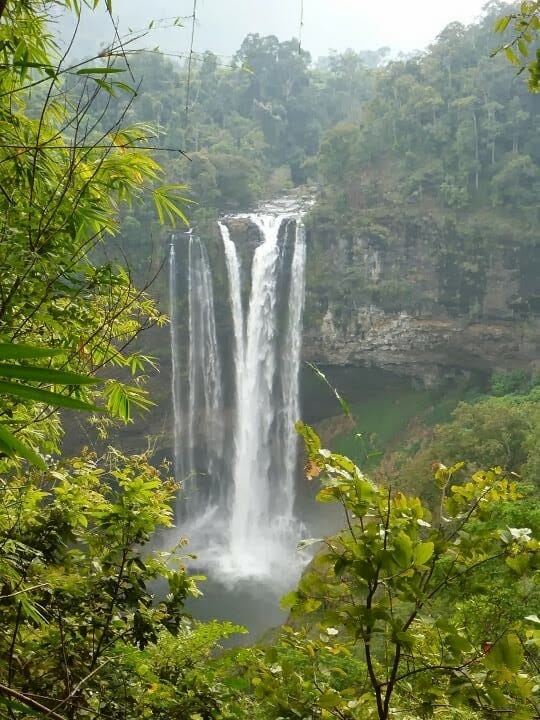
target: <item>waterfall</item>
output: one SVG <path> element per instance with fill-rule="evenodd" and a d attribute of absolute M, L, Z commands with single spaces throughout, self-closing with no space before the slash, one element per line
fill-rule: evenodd
<path fill-rule="evenodd" d="M 229 295 L 233 325 L 234 339 L 234 355 L 233 360 L 235 371 L 235 396 L 237 408 L 239 404 L 240 392 L 242 380 L 244 357 L 244 323 L 241 296 L 241 289 L 240 266 L 235 243 L 231 240 L 229 230 L 223 222 L 218 223 L 223 242 L 229 285 Z"/>
<path fill-rule="evenodd" d="M 170 336 L 172 373 L 171 380 L 171 390 L 173 405 L 173 430 L 174 452 L 174 475 L 176 479 L 180 479 L 183 471 L 182 464 L 182 457 L 181 434 L 182 430 L 180 372 L 180 367 L 177 307 L 177 279 L 176 258 L 174 242 L 175 238 L 173 234 L 170 246 L 169 259 L 169 290 Z"/>
<path fill-rule="evenodd" d="M 304 228 L 296 213 L 280 208 L 271 212 L 237 216 L 258 229 L 259 237 L 251 263 L 250 278 L 243 276 L 237 246 L 226 222 L 218 223 L 228 284 L 228 302 L 232 327 L 230 359 L 224 366 L 226 378 L 234 383 L 234 389 L 223 393 L 223 377 L 217 338 L 211 270 L 205 246 L 197 237 L 190 235 L 187 263 L 189 355 L 186 428 L 183 436 L 186 443 L 184 455 L 189 472 L 184 484 L 184 530 L 201 565 L 225 580 L 237 581 L 242 578 L 270 578 L 275 587 L 295 580 L 302 563 L 294 548 L 305 530 L 293 513 L 297 462 L 297 441 L 293 423 L 300 417 L 298 383 L 301 353 L 306 248 Z M 242 282 L 249 283 L 250 292 L 244 307 L 242 300 Z M 224 397 L 229 402 L 224 413 Z"/>
<path fill-rule="evenodd" d="M 300 416 L 298 381 L 301 359 L 306 257 L 305 236 L 305 229 L 301 220 L 297 220 L 291 270 L 286 331 L 281 358 L 282 411 L 281 422 L 281 438 L 283 450 L 283 470 L 278 508 L 278 512 L 289 522 L 293 520 L 294 482 L 297 461 L 297 437 L 294 425 Z"/>
<path fill-rule="evenodd" d="M 229 534 L 231 557 L 242 566 L 244 555 L 250 557 L 256 548 L 262 553 L 261 562 L 269 549 L 267 533 L 271 519 L 269 510 L 272 489 L 270 485 L 271 445 L 270 435 L 275 416 L 275 407 L 273 401 L 273 388 L 276 365 L 276 337 L 277 331 L 276 294 L 277 270 L 279 257 L 278 236 L 283 217 L 279 216 L 254 216 L 253 221 L 259 228 L 264 241 L 255 250 L 252 266 L 251 293 L 249 301 L 241 384 L 237 412 L 237 436 L 233 478 L 234 485 Z"/>
<path fill-rule="evenodd" d="M 185 490 L 191 514 L 207 509 L 208 502 L 218 502 L 221 489 L 219 478 L 220 464 L 223 451 L 223 403 L 221 377 L 221 365 L 218 350 L 215 321 L 212 281 L 206 249 L 199 238 L 190 234 L 188 256 L 189 339 L 189 375 L 188 440 L 189 474 Z"/>

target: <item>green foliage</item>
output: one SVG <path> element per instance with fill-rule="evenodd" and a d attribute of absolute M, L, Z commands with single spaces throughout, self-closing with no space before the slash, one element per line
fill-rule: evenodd
<path fill-rule="evenodd" d="M 170 504 L 177 488 L 171 480 L 163 480 L 144 455 L 127 458 L 113 451 L 100 460 L 91 453 L 51 465 L 47 473 L 18 473 L 2 480 L 2 504 L 0 510 L 0 577 L 1 581 L 0 694 L 5 686 L 24 688 L 23 697 L 39 696 L 49 708 L 61 707 L 66 717 L 85 717 L 94 712 L 115 716 L 121 706 L 123 717 L 139 717 L 135 708 L 130 716 L 130 703 L 142 703 L 148 686 L 144 649 L 165 664 L 164 647 L 170 634 L 189 657 L 207 651 L 220 637 L 238 630 L 230 626 L 210 626 L 207 630 L 189 631 L 182 615 L 185 596 L 199 594 L 193 579 L 187 577 L 177 551 L 170 553 L 142 550 L 159 527 L 171 527 L 173 516 Z M 167 584 L 157 601 L 149 586 L 158 579 Z"/>
<path fill-rule="evenodd" d="M 493 372 L 491 379 L 491 394 L 498 396 L 502 396 L 512 394 L 518 394 L 525 395 L 537 384 L 539 379 L 522 370 L 508 371 L 497 370 Z"/>
<path fill-rule="evenodd" d="M 174 184 L 156 185 L 163 171 L 144 147 L 155 131 L 147 124 L 126 125 L 123 121 L 133 97 L 122 84 L 109 79 L 126 70 L 113 63 L 113 58 L 74 68 L 67 67 L 48 29 L 47 7 L 38 2 L 6 4 L 0 30 L 5 63 L 0 80 L 0 173 L 2 222 L 0 228 L 0 342 L 5 346 L 15 342 L 17 347 L 38 349 L 0 368 L 3 415 L 9 419 L 2 428 L 3 448 L 39 463 L 35 450 L 39 445 L 44 452 L 58 451 L 62 429 L 53 411 L 55 407 L 95 410 L 98 396 L 106 399 L 105 409 L 127 421 L 133 406 L 149 406 L 143 386 L 144 356 L 127 352 L 128 345 L 145 328 L 165 321 L 149 294 L 136 288 L 129 269 L 109 260 L 98 263 L 95 249 L 119 229 L 119 208 L 131 206 L 146 189 L 154 198 L 159 220 L 173 224 L 176 217 L 186 221 L 178 202 L 183 202 L 182 187 Z M 97 389 L 91 376 L 105 366 L 127 368 L 135 377 L 131 383 L 107 377 Z M 103 120 L 111 87 L 126 99 L 120 117 L 108 125 Z M 59 3 L 67 9 L 79 10 L 78 4 Z M 33 365 L 27 362 L 34 357 L 42 360 Z"/>
<path fill-rule="evenodd" d="M 399 467 L 400 487 L 413 488 L 425 497 L 434 498 L 430 479 L 431 466 L 444 458 L 447 462 L 456 462 L 461 458 L 467 458 L 471 472 L 486 465 L 495 464 L 533 488 L 538 488 L 540 420 L 537 387 L 533 387 L 527 394 L 517 394 L 524 386 L 529 387 L 535 381 L 519 373 L 501 373 L 494 374 L 492 382 L 497 393 L 514 390 L 515 394 L 485 397 L 473 402 L 460 402 L 452 413 L 452 421 L 435 427 L 421 435 L 409 450 L 399 451 L 384 458 L 379 474 L 386 481 Z"/>
<path fill-rule="evenodd" d="M 521 578 L 538 569 L 539 545 L 528 529 L 494 527 L 490 520 L 499 507 L 518 499 L 517 487 L 498 469 L 477 472 L 467 482 L 455 484 L 464 463 L 448 468 L 440 464 L 434 476 L 440 491 L 440 507 L 435 515 L 416 497 L 374 486 L 348 458 L 322 449 L 314 431 L 299 423 L 311 464 L 317 466 L 323 484 L 317 498 L 323 502 L 340 502 L 344 509 L 348 528 L 324 542 L 324 547 L 302 579 L 297 590 L 284 599 L 294 614 L 304 618 L 316 612 L 318 625 L 327 628 L 316 646 L 327 645 L 331 636 L 342 633 L 345 651 L 361 656 L 367 670 L 348 677 L 350 692 L 321 692 L 318 702 L 321 714 L 330 709 L 342 717 L 370 717 L 387 718 L 396 713 L 422 715 L 438 708 L 472 707 L 481 712 L 504 710 L 523 717 L 534 717 L 539 708 L 534 676 L 534 650 L 528 647 L 525 622 L 512 621 L 480 641 L 470 633 L 459 614 L 450 612 L 443 599 L 457 587 L 473 584 L 484 568 L 507 568 Z M 489 606 L 489 596 L 482 593 L 482 601 Z"/>
<path fill-rule="evenodd" d="M 528 93 L 501 55 L 490 59 L 488 50 L 494 45 L 493 25 L 508 8 L 494 3 L 487 5 L 479 22 L 466 26 L 451 22 L 424 54 L 365 71 L 367 93 L 358 106 L 351 98 L 351 111 L 323 129 L 319 153 L 309 162 L 310 174 L 320 187 L 318 201 L 308 221 L 312 234 L 307 273 L 308 324 L 319 330 L 327 308 L 332 311 L 340 332 L 356 326 L 356 333 L 365 331 L 354 309 L 374 304 L 390 313 L 405 311 L 418 318 L 441 314 L 441 307 L 450 314 L 475 318 L 486 314 L 490 261 L 513 245 L 529 248 L 523 264 L 516 253 L 515 265 L 521 276 L 528 277 L 530 256 L 536 257 L 540 148 L 538 141 L 538 96 Z M 534 290 L 527 291 L 522 299 L 525 318 L 534 315 Z M 509 304 L 508 311 L 518 314 L 520 308 Z M 328 91 L 336 78 L 327 78 Z"/>
<path fill-rule="evenodd" d="M 145 191 L 154 197 L 158 218 L 173 225 L 176 217 L 185 220 L 180 207 L 182 188 L 175 184 L 157 185 L 162 169 L 143 147 L 154 131 L 145 124 L 129 128 L 122 123 L 134 92 L 124 83 L 112 80 L 126 69 L 113 65 L 114 53 L 94 65 L 67 67 L 48 30 L 49 5 L 33 1 L 0 3 L 0 42 L 3 60 L 0 91 L 0 409 L 0 702 L 10 718 L 140 717 L 148 689 L 143 653 L 171 636 L 194 657 L 192 637 L 198 637 L 208 653 L 219 640 L 237 629 L 227 625 L 189 631 L 183 607 L 187 595 L 198 595 L 195 579 L 187 576 L 178 552 L 157 552 L 144 547 L 157 532 L 172 526 L 176 484 L 150 465 L 147 456 L 126 457 L 112 450 L 102 459 L 86 451 L 79 459 L 58 459 L 63 424 L 55 409 L 106 410 L 129 421 L 133 406 L 148 407 L 143 371 L 153 360 L 126 347 L 145 328 L 165 321 L 151 296 L 135 287 L 129 268 L 106 259 L 100 262 L 96 248 L 118 231 L 120 209 L 137 202 Z M 110 97 L 129 96 L 119 120 L 98 127 Z M 56 2 L 60 10 L 81 12 L 79 1 Z M 196 700 L 183 698 L 185 712 L 195 712 Z M 114 375 L 114 367 L 124 370 L 122 381 Z M 107 377 L 94 377 L 102 369 Z"/>
<path fill-rule="evenodd" d="M 495 31 L 502 34 L 510 32 L 511 38 L 501 47 L 496 52 L 504 51 L 504 55 L 510 64 L 517 68 L 519 73 L 526 69 L 528 73 L 528 85 L 531 92 L 538 92 L 540 88 L 540 52 L 535 46 L 535 42 L 538 37 L 540 29 L 540 2 L 536 0 L 528 0 L 521 3 L 517 11 L 502 17 L 495 24 Z"/>
<path fill-rule="evenodd" d="M 89 404 L 67 395 L 42 390 L 31 383 L 50 383 L 56 386 L 78 386 L 100 382 L 95 378 L 58 370 L 45 366 L 26 365 L 18 363 L 0 363 L 0 377 L 9 378 L 9 381 L 0 381 L 0 393 L 6 395 L 63 407 L 91 410 L 98 409 Z M 10 457 L 21 457 L 44 470 L 46 466 L 40 455 L 19 439 L 6 427 L 0 425 L 0 451 Z M 7 344 L 0 344 L 0 358 L 11 360 L 25 360 L 29 358 L 50 358 L 58 355 L 59 351 L 25 345 Z M 24 383 L 12 382 L 12 378 L 25 381 Z"/>

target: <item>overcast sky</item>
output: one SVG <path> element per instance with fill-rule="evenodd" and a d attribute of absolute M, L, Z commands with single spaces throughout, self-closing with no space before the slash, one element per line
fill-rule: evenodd
<path fill-rule="evenodd" d="M 425 48 L 448 23 L 457 20 L 467 24 L 479 16 L 484 0 L 303 0 L 302 46 L 316 57 L 327 54 L 330 49 L 342 51 L 348 48 L 359 50 L 389 46 L 396 51 L 407 51 Z M 302 0 L 197 0 L 197 18 L 194 47 L 198 51 L 211 50 L 219 55 L 230 56 L 238 49 L 245 35 L 251 32 L 277 35 L 280 41 L 299 36 Z M 114 16 L 119 19 L 121 31 L 145 26 L 152 20 L 174 16 L 188 16 L 192 12 L 193 0 L 113 0 Z M 185 28 L 164 34 L 155 31 L 147 41 L 149 45 L 159 44 L 161 49 L 181 53 L 189 49 L 191 33 L 191 20 L 185 20 Z M 83 24 L 84 53 L 98 50 L 101 44 L 110 40 L 110 27 L 93 18 Z"/>

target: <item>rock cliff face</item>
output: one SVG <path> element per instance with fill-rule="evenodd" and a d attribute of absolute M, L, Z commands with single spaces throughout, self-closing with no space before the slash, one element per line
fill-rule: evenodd
<path fill-rule="evenodd" d="M 380 367 L 416 377 L 429 385 L 457 371 L 503 369 L 534 369 L 540 357 L 540 255 L 538 245 L 517 246 L 503 238 L 486 237 L 481 226 L 459 231 L 453 223 L 437 224 L 431 217 L 383 224 L 347 237 L 335 236 L 329 228 L 312 223 L 308 237 L 308 273 L 304 353 L 306 359 L 327 365 L 352 365 Z"/>

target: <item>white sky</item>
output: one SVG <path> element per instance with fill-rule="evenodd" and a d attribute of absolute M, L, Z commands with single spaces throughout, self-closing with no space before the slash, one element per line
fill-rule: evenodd
<path fill-rule="evenodd" d="M 327 54 L 329 49 L 341 51 L 350 47 L 356 50 L 365 49 L 376 49 L 386 44 L 396 50 L 421 49 L 433 41 L 438 33 L 450 22 L 457 20 L 467 23 L 475 19 L 481 11 L 484 0 L 382 0 L 304 0 L 304 25 L 302 33 L 302 44 L 314 57 Z M 282 40 L 298 36 L 300 26 L 301 0 L 235 0 L 230 4 L 225 0 L 198 0 L 200 22 L 196 30 L 197 47 L 208 36 L 212 37 L 218 53 L 226 53 L 232 39 L 235 48 L 248 32 L 258 32 L 262 34 L 275 34 Z M 215 11 L 223 3 L 224 7 L 234 5 L 236 10 L 227 23 L 227 11 Z"/>
<path fill-rule="evenodd" d="M 350 47 L 355 50 L 373 49 L 388 45 L 395 51 L 407 51 L 425 48 L 448 23 L 457 20 L 467 24 L 479 16 L 485 0 L 324 0 L 304 0 L 304 25 L 302 33 L 302 46 L 316 58 L 332 49 L 342 51 Z M 300 26 L 301 0 L 197 0 L 197 19 L 194 48 L 198 51 L 211 50 L 219 55 L 230 56 L 238 49 L 243 39 L 248 33 L 273 34 L 282 40 L 298 37 Z M 193 0 L 113 0 L 114 16 L 119 18 L 121 30 L 127 31 L 128 26 L 140 28 L 152 20 L 179 15 L 186 16 L 192 14 Z M 190 21 L 185 20 L 186 27 L 165 33 L 153 31 L 147 45 L 159 45 L 162 50 L 185 52 L 189 48 L 191 32 Z M 111 39 L 110 24 L 103 35 L 103 21 L 95 17 L 86 20 L 82 27 L 84 51 L 89 52 Z"/>

